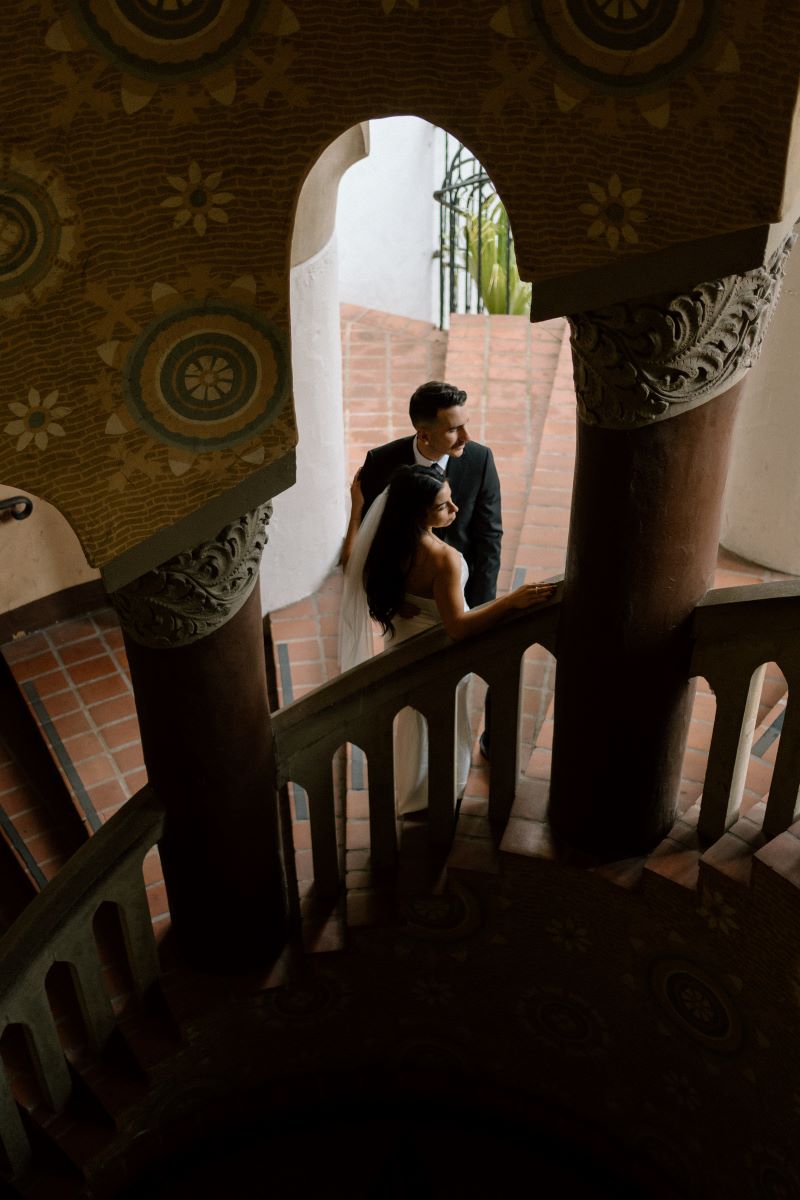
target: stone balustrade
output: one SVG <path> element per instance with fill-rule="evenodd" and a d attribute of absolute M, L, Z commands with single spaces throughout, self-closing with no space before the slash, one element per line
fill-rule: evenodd
<path fill-rule="evenodd" d="M 472 672 L 481 676 L 492 690 L 492 764 L 489 798 L 489 820 L 495 828 L 503 829 L 513 803 L 520 770 L 519 722 L 522 657 L 536 643 L 554 653 L 560 603 L 557 597 L 537 609 L 517 612 L 479 637 L 454 644 L 441 629 L 432 629 L 382 653 L 273 715 L 273 730 L 281 785 L 291 782 L 302 786 L 308 794 L 316 894 L 334 896 L 342 884 L 337 840 L 332 759 L 339 747 L 348 742 L 358 746 L 367 757 L 369 785 L 370 857 L 373 869 L 392 869 L 397 854 L 392 733 L 394 716 L 407 705 L 419 711 L 427 720 L 429 732 L 429 828 L 433 844 L 446 848 L 452 840 L 456 799 L 455 756 L 455 692 L 460 681 Z"/>
<path fill-rule="evenodd" d="M 717 707 L 698 821 L 698 834 L 702 846 L 717 841 L 738 818 L 752 741 L 765 663 L 776 662 L 787 680 L 789 697 L 762 828 L 765 842 L 786 831 L 800 815 L 800 639 L 800 582 L 788 581 L 709 591 L 692 616 L 691 633 L 694 641 L 690 673 L 706 678 L 716 695 Z"/>
<path fill-rule="evenodd" d="M 69 861 L 23 913 L 0 943 L 0 1035 L 12 1024 L 22 1027 L 43 1101 L 56 1114 L 65 1107 L 72 1091 L 72 1080 L 46 992 L 46 976 L 55 962 L 69 965 L 92 1050 L 102 1051 L 117 1023 L 105 982 L 93 930 L 93 918 L 102 904 L 110 902 L 117 906 L 133 982 L 138 993 L 143 995 L 159 976 L 158 958 L 142 871 L 143 856 L 163 836 L 164 810 L 150 788 L 146 787 L 121 808 Z M 12 1176 L 20 1176 L 31 1160 L 31 1147 L 5 1066 L 0 1071 L 0 1140 Z"/>

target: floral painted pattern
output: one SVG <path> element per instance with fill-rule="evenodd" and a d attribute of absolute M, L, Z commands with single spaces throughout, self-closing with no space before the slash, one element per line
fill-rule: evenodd
<path fill-rule="evenodd" d="M 722 893 L 706 887 L 703 892 L 701 904 L 698 909 L 699 914 L 705 921 L 709 928 L 728 935 L 739 928 L 738 923 L 735 919 L 736 911 L 726 900 Z"/>
<path fill-rule="evenodd" d="M 12 402 L 8 407 L 16 419 L 5 425 L 5 433 L 17 439 L 15 448 L 18 453 L 24 450 L 32 443 L 39 451 L 46 451 L 51 436 L 59 438 L 65 436 L 65 429 L 58 423 L 59 419 L 69 414 L 71 408 L 58 404 L 59 390 L 54 390 L 42 399 L 37 389 L 30 387 L 26 403 Z"/>
<path fill-rule="evenodd" d="M 94 86 L 108 67 L 119 72 L 119 93 L 123 111 L 131 116 L 146 106 L 157 92 L 198 82 L 206 94 L 221 105 L 231 106 L 238 90 L 237 67 L 244 51 L 258 35 L 280 40 L 297 32 L 300 27 L 297 17 L 283 0 L 264 5 L 261 0 L 222 0 L 199 11 L 191 22 L 180 22 L 177 0 L 146 5 L 87 4 L 80 0 L 69 0 L 66 11 L 49 28 L 44 41 L 48 49 L 63 54 L 94 52 L 101 60 L 93 69 L 88 91 L 85 84 L 86 73 L 75 71 L 63 57 L 53 75 L 66 90 L 66 98 L 52 110 L 55 123 L 67 128 L 83 103 L 107 114 L 114 100 L 107 91 L 96 91 Z"/>
<path fill-rule="evenodd" d="M 227 223 L 229 218 L 224 206 L 234 200 L 234 193 L 217 190 L 223 175 L 217 171 L 204 176 L 197 161 L 189 163 L 186 178 L 175 175 L 167 176 L 167 181 L 177 194 L 169 196 L 161 202 L 161 207 L 174 211 L 174 228 L 190 225 L 199 237 L 206 233 L 209 221 L 222 224 Z"/>
<path fill-rule="evenodd" d="M 554 918 L 545 927 L 545 931 L 553 942 L 568 953 L 585 953 L 590 943 L 586 928 L 579 926 L 573 918 L 566 917 L 562 919 Z"/>
<path fill-rule="evenodd" d="M 593 201 L 581 204 L 578 209 L 583 215 L 593 217 L 585 235 L 591 239 L 604 238 L 610 250 L 617 250 L 621 244 L 636 244 L 640 240 L 635 225 L 645 221 L 647 213 L 639 207 L 643 189 L 636 187 L 623 189 L 619 175 L 613 174 L 605 186 L 592 182 L 586 184 Z"/>

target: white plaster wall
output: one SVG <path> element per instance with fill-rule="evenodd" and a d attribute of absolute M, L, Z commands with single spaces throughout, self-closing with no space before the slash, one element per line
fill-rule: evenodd
<path fill-rule="evenodd" d="M 724 546 L 743 557 L 778 571 L 800 575 L 800 404 L 798 397 L 800 366 L 800 242 L 791 253 L 781 294 L 767 333 L 759 361 L 749 374 L 739 413 L 726 493 L 721 539 Z"/>
<path fill-rule="evenodd" d="M 297 483 L 274 498 L 274 513 L 268 530 L 269 540 L 262 559 L 261 574 L 262 611 L 266 612 L 292 603 L 316 590 L 337 561 L 345 528 L 345 468 L 340 327 L 339 323 L 337 238 L 335 234 L 319 253 L 291 270 L 292 356 L 295 402 L 299 436 L 297 451 Z"/>
<path fill-rule="evenodd" d="M 433 258 L 439 239 L 439 210 L 432 193 L 440 186 L 444 171 L 443 131 L 417 118 L 404 116 L 370 121 L 370 155 L 350 168 L 340 183 L 337 216 L 340 262 L 340 301 L 425 321 L 438 322 L 438 260 Z"/>
<path fill-rule="evenodd" d="M 98 572 L 89 566 L 76 535 L 60 511 L 33 495 L 33 510 L 27 519 L 20 521 L 6 519 L 0 522 L 0 555 L 3 565 L 0 569 L 0 613 L 8 612 L 56 592 L 100 577 Z M 12 487 L 0 486 L 0 498 L 4 499 L 22 493 Z"/>

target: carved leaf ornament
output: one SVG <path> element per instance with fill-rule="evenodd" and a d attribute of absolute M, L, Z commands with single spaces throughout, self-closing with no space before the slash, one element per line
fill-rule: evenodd
<path fill-rule="evenodd" d="M 139 644 L 156 648 L 165 648 L 190 644 L 213 633 L 230 619 L 244 604 L 257 581 L 261 556 L 267 541 L 266 527 L 272 512 L 272 503 L 268 502 L 225 527 L 215 539 L 178 555 L 115 592 L 110 596 L 127 635 Z"/>
<path fill-rule="evenodd" d="M 788 255 L 797 235 L 793 233 L 783 242 L 768 265 L 744 274 L 699 284 L 686 294 L 653 297 L 569 316 L 579 416 L 588 423 L 611 428 L 632 428 L 670 417 L 700 405 L 729 389 L 757 359 L 769 320 L 778 297 Z"/>

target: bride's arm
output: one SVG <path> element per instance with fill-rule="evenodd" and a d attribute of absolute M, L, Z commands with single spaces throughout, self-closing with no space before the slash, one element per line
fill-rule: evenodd
<path fill-rule="evenodd" d="M 525 608 L 549 600 L 555 594 L 556 584 L 527 584 L 502 597 L 471 611 L 466 611 L 461 583 L 460 563 L 454 551 L 441 556 L 441 565 L 434 578 L 433 593 L 445 631 L 454 641 L 476 635 L 492 627 L 511 610 Z"/>
<path fill-rule="evenodd" d="M 351 487 L 351 513 L 342 549 L 340 560 L 344 570 L 352 554 L 354 544 L 360 526 L 364 505 L 364 499 L 359 479 L 360 475 L 360 469 L 354 477 Z"/>

